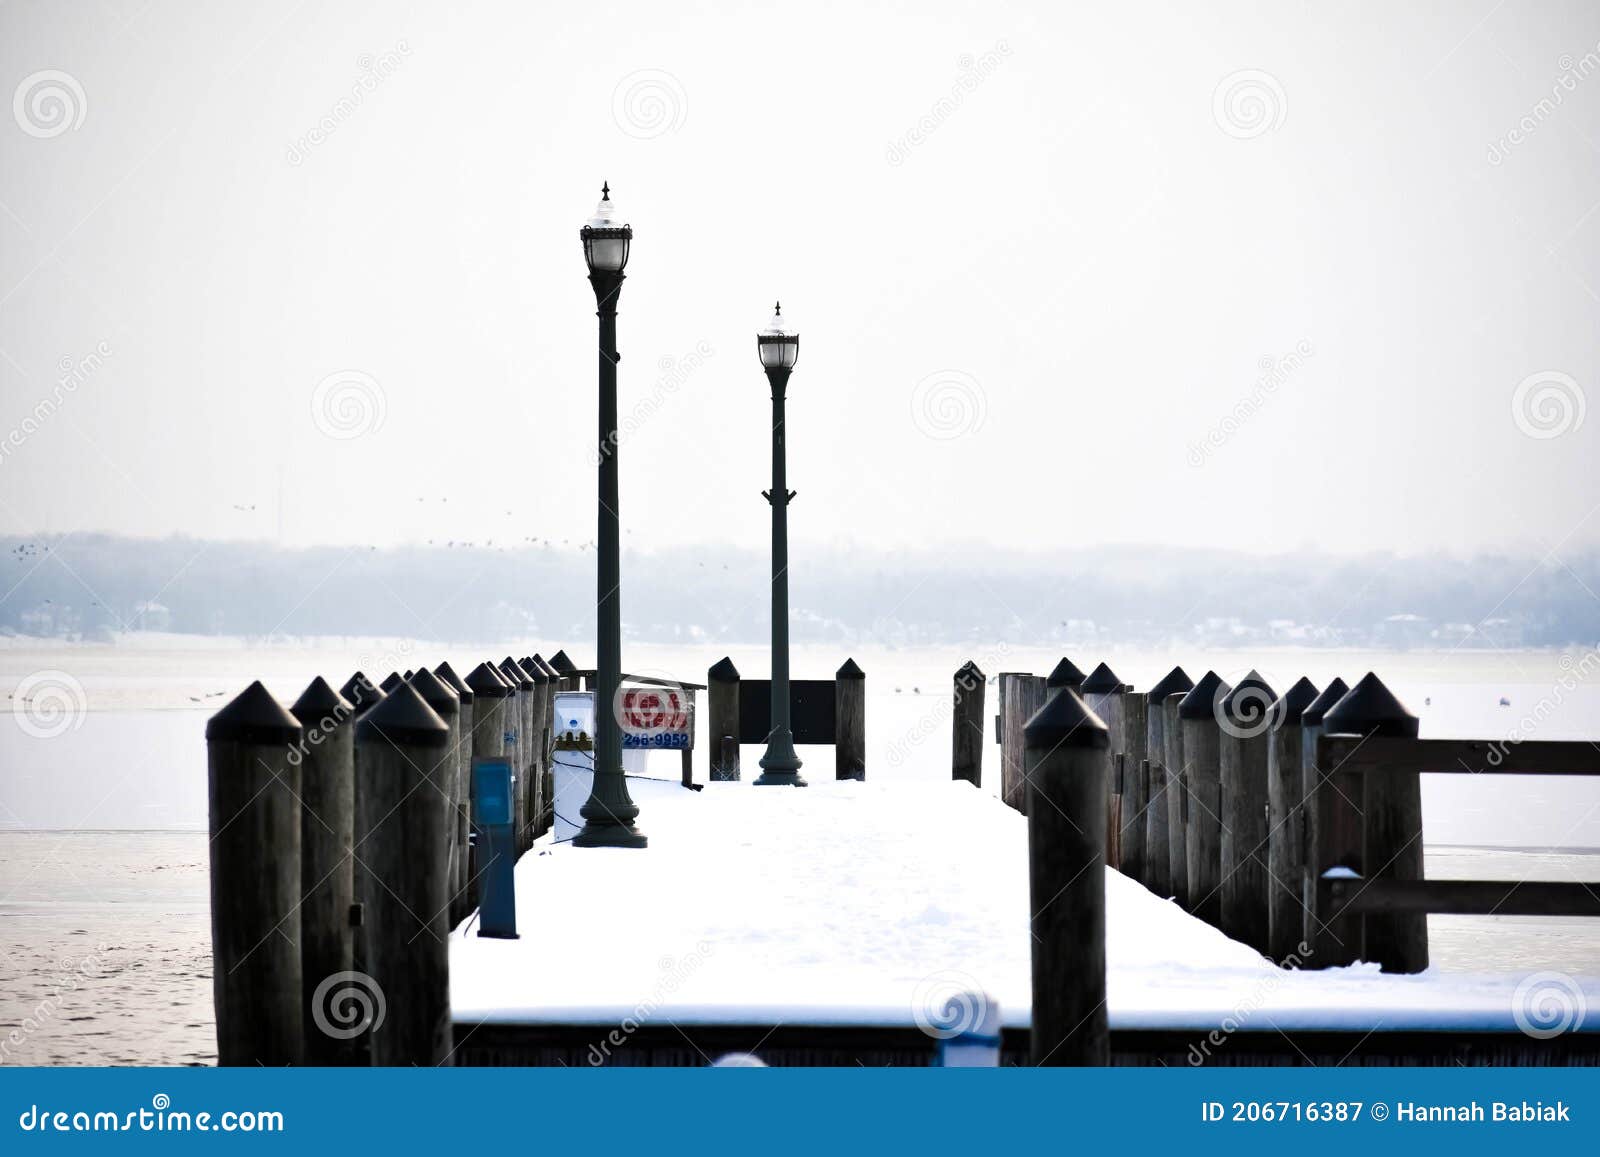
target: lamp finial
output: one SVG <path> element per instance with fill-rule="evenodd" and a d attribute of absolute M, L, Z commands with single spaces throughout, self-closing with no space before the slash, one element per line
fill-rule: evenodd
<path fill-rule="evenodd" d="M 781 301 L 775 303 L 775 316 L 781 316 Z"/>
<path fill-rule="evenodd" d="M 602 199 L 608 201 L 609 199 L 609 187 L 608 182 L 603 182 L 602 195 L 603 193 Z"/>

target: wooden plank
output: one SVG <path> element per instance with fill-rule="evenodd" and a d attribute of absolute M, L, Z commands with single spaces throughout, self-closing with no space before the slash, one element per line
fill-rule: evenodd
<path fill-rule="evenodd" d="M 1529 741 L 1518 743 L 1494 740 L 1416 739 L 1325 734 L 1319 741 L 1320 766 L 1358 772 L 1384 767 L 1408 767 L 1427 773 L 1600 775 L 1600 746 L 1591 741 Z"/>
<path fill-rule="evenodd" d="M 1335 903 L 1351 913 L 1420 913 L 1466 915 L 1600 916 L 1600 883 L 1407 880 L 1368 880 L 1350 879 L 1328 881 Z"/>

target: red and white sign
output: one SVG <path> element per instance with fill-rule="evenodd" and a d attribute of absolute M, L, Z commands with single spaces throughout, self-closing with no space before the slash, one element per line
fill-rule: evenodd
<path fill-rule="evenodd" d="M 692 734 L 693 693 L 676 687 L 623 687 L 621 691 L 619 716 L 623 733 L 623 746 L 633 748 L 688 748 Z"/>

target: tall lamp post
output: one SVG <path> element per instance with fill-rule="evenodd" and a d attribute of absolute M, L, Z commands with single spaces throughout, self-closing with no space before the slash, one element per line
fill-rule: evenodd
<path fill-rule="evenodd" d="M 595 214 L 580 232 L 599 317 L 599 461 L 597 559 L 597 670 L 595 692 L 594 766 L 591 795 L 579 811 L 586 824 L 572 840 L 575 847 L 645 848 L 647 839 L 634 825 L 640 809 L 631 799 L 622 768 L 620 727 L 616 715 L 621 674 L 619 502 L 616 308 L 631 247 L 632 227 L 620 221 L 605 184 Z"/>
<path fill-rule="evenodd" d="M 795 751 L 791 729 L 788 628 L 787 506 L 795 495 L 786 485 L 785 420 L 785 394 L 787 382 L 798 355 L 798 335 L 781 317 L 781 303 L 776 304 L 773 320 L 757 335 L 759 357 L 772 389 L 772 490 L 763 492 L 772 510 L 771 543 L 771 724 L 766 751 L 759 763 L 763 771 L 755 785 L 806 786 L 799 773 L 802 763 Z"/>

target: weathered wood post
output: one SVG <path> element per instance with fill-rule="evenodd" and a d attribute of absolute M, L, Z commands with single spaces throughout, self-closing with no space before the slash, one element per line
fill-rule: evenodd
<path fill-rule="evenodd" d="M 400 686 L 358 721 L 354 732 L 365 783 L 357 814 L 357 849 L 372 883 L 364 897 L 368 973 L 381 1023 L 374 1017 L 368 1036 L 373 1066 L 446 1064 L 452 1051 L 449 981 L 448 914 L 453 882 L 449 876 L 448 849 L 451 824 L 447 792 L 449 727 L 408 684 Z"/>
<path fill-rule="evenodd" d="M 231 1066 L 278 1066 L 304 1063 L 301 903 L 303 882 L 302 853 L 301 766 L 290 758 L 304 740 L 300 723 L 257 680 L 220 710 L 207 724 L 213 977 L 219 1065 Z"/>
<path fill-rule="evenodd" d="M 1025 727 L 1027 789 L 1035 798 L 1028 808 L 1032 973 L 1031 1061 L 1036 1065 L 1108 1065 L 1109 1039 L 1106 1007 L 1105 816 L 1109 769 L 1109 734 L 1104 724 L 1069 687 L 1056 690 Z"/>
<path fill-rule="evenodd" d="M 458 871 L 454 851 L 459 825 L 459 788 L 462 778 L 463 740 L 470 742 L 470 731 L 463 732 L 464 710 L 460 698 L 447 682 L 425 667 L 414 672 L 407 682 L 449 728 L 446 748 L 435 756 L 442 765 L 437 769 L 423 768 L 440 783 L 445 795 L 446 819 L 448 829 L 446 869 L 451 889 L 449 926 L 454 926 L 454 911 L 460 902 L 455 883 Z M 470 727 L 470 716 L 466 716 L 466 725 Z"/>
<path fill-rule="evenodd" d="M 865 781 L 865 692 L 864 673 L 852 658 L 847 658 L 835 675 L 836 767 L 836 779 Z"/>
<path fill-rule="evenodd" d="M 379 688 L 362 672 L 358 670 L 345 683 L 339 690 L 339 695 L 353 706 L 358 716 L 384 697 L 384 692 Z"/>
<path fill-rule="evenodd" d="M 324 980 L 354 969 L 352 907 L 355 898 L 353 860 L 355 794 L 353 732 L 355 708 L 318 675 L 290 709 L 303 728 L 304 741 L 290 752 L 290 763 L 299 763 L 301 779 L 301 1001 L 306 1063 L 313 1065 L 342 1065 L 351 1063 L 354 1052 L 342 1038 L 321 1031 L 313 1018 L 314 995 Z"/>
<path fill-rule="evenodd" d="M 1308 956 L 1310 941 L 1305 939 L 1303 897 L 1306 866 L 1304 772 L 1302 761 L 1302 722 L 1305 709 L 1319 693 L 1309 679 L 1301 676 L 1273 707 L 1274 724 L 1271 734 L 1268 768 L 1269 813 L 1269 958 L 1280 964 L 1293 957 L 1298 960 Z"/>
<path fill-rule="evenodd" d="M 502 757 L 506 755 L 505 721 L 512 702 L 513 690 L 491 663 L 482 662 L 468 674 L 465 681 L 475 697 L 470 757 L 472 762 L 485 757 Z M 478 849 L 472 845 L 469 833 L 467 893 L 468 910 L 476 909 L 480 893 Z M 469 777 L 469 817 L 471 803 Z"/>
<path fill-rule="evenodd" d="M 1187 861 L 1187 826 L 1190 807 L 1189 798 L 1191 779 L 1183 748 L 1183 730 L 1181 724 L 1181 705 L 1189 690 L 1179 690 L 1167 696 L 1162 704 L 1163 748 L 1167 787 L 1169 868 L 1171 876 L 1171 893 L 1176 903 L 1186 910 L 1190 910 L 1191 902 Z"/>
<path fill-rule="evenodd" d="M 1266 955 L 1269 951 L 1269 879 L 1266 866 L 1269 852 L 1269 759 L 1273 718 L 1270 712 L 1278 694 L 1252 669 L 1222 700 L 1216 716 L 1219 732 L 1219 779 L 1222 802 L 1220 844 L 1220 931 Z"/>
<path fill-rule="evenodd" d="M 1181 701 L 1179 710 L 1183 736 L 1183 753 L 1188 769 L 1189 783 L 1186 840 L 1187 874 L 1191 913 L 1218 928 L 1221 922 L 1221 812 L 1219 703 L 1232 688 L 1213 671 L 1208 671 Z"/>
<path fill-rule="evenodd" d="M 1123 787 L 1119 831 L 1119 870 L 1141 884 L 1148 884 L 1148 870 L 1145 837 L 1147 812 L 1149 808 L 1149 780 L 1150 772 L 1147 743 L 1148 715 L 1148 699 L 1146 694 L 1127 689 L 1121 694 L 1123 743 Z"/>
<path fill-rule="evenodd" d="M 1175 667 L 1147 692 L 1146 746 L 1149 762 L 1148 778 L 1146 782 L 1145 833 L 1145 885 L 1151 891 L 1161 897 L 1174 896 L 1170 835 L 1171 803 L 1169 793 L 1177 790 L 1174 780 L 1169 786 L 1165 734 L 1165 706 L 1168 696 L 1187 692 L 1193 685 L 1181 667 Z"/>
<path fill-rule="evenodd" d="M 1107 863 L 1114 867 L 1120 867 L 1120 839 L 1122 824 L 1122 796 L 1124 775 L 1118 773 L 1118 755 L 1125 751 L 1122 711 L 1122 703 L 1125 686 L 1105 662 L 1100 662 L 1090 673 L 1081 686 L 1080 693 L 1086 705 L 1105 722 L 1108 729 L 1111 755 L 1112 776 L 1107 799 L 1106 830 Z"/>
<path fill-rule="evenodd" d="M 513 657 L 507 656 L 498 665 L 498 671 L 513 689 L 514 694 L 508 702 L 512 736 L 508 743 L 507 754 L 511 756 L 515 777 L 517 816 L 515 833 L 516 847 L 519 855 L 531 845 L 531 827 L 535 813 L 532 778 L 528 769 L 531 754 L 530 733 L 533 697 L 535 685 Z"/>
<path fill-rule="evenodd" d="M 548 686 L 551 676 L 532 655 L 519 660 L 520 667 L 534 683 L 530 719 L 530 727 L 528 739 L 530 750 L 529 772 L 534 784 L 533 790 L 537 806 L 531 821 L 531 838 L 536 839 L 547 830 L 546 815 L 552 805 L 549 793 L 548 743 L 550 699 Z"/>
<path fill-rule="evenodd" d="M 1044 703 L 1046 696 L 1046 679 L 1027 673 L 1008 672 L 999 674 L 999 693 L 1001 761 L 1001 799 L 1024 815 L 1028 806 L 1024 730 L 1027 722 Z"/>
<path fill-rule="evenodd" d="M 711 782 L 736 781 L 740 780 L 739 743 L 739 712 L 740 676 L 731 659 L 725 656 L 708 670 L 707 707 L 708 711 L 709 778 Z"/>
<path fill-rule="evenodd" d="M 563 649 L 557 651 L 548 662 L 550 667 L 561 677 L 560 691 L 575 691 L 580 689 L 578 685 L 579 679 L 576 666 Z"/>
<path fill-rule="evenodd" d="M 543 727 L 540 743 L 544 808 L 543 829 L 549 831 L 554 825 L 554 737 L 556 728 L 555 697 L 561 685 L 561 676 L 536 652 L 532 657 L 534 665 L 546 676 L 546 681 L 537 688 L 543 699 Z"/>
<path fill-rule="evenodd" d="M 1424 879 L 1423 826 L 1419 770 L 1414 767 L 1388 766 L 1364 773 L 1363 811 L 1364 841 L 1361 875 L 1366 879 L 1417 881 Z M 1371 671 L 1324 716 L 1325 733 L 1416 739 L 1420 723 Z M 1429 957 L 1426 912 L 1409 913 L 1372 913 L 1365 917 L 1365 958 L 1388 972 L 1413 973 L 1427 970 Z M 1359 883 L 1335 881 L 1335 891 L 1359 889 Z"/>
<path fill-rule="evenodd" d="M 1304 835 L 1305 872 L 1302 879 L 1305 910 L 1302 914 L 1305 943 L 1317 947 L 1322 930 L 1318 915 L 1320 883 L 1318 877 L 1317 858 L 1320 852 L 1320 792 L 1324 776 L 1319 773 L 1317 742 L 1323 732 L 1323 723 L 1326 713 L 1350 690 L 1344 680 L 1336 676 L 1306 708 L 1302 716 L 1301 725 L 1303 783 L 1301 793 L 1305 808 Z"/>
<path fill-rule="evenodd" d="M 467 900 L 467 883 L 469 872 L 471 769 L 472 745 L 475 711 L 475 694 L 446 660 L 435 667 L 434 672 L 457 696 L 459 707 L 458 729 L 456 739 L 457 779 L 452 792 L 454 815 L 454 831 L 452 835 L 452 868 L 455 890 L 452 904 L 451 925 L 459 924 L 470 912 Z"/>
<path fill-rule="evenodd" d="M 970 659 L 954 675 L 952 726 L 952 779 L 969 781 L 974 787 L 982 787 L 982 758 L 988 739 L 985 723 L 986 676 Z"/>

